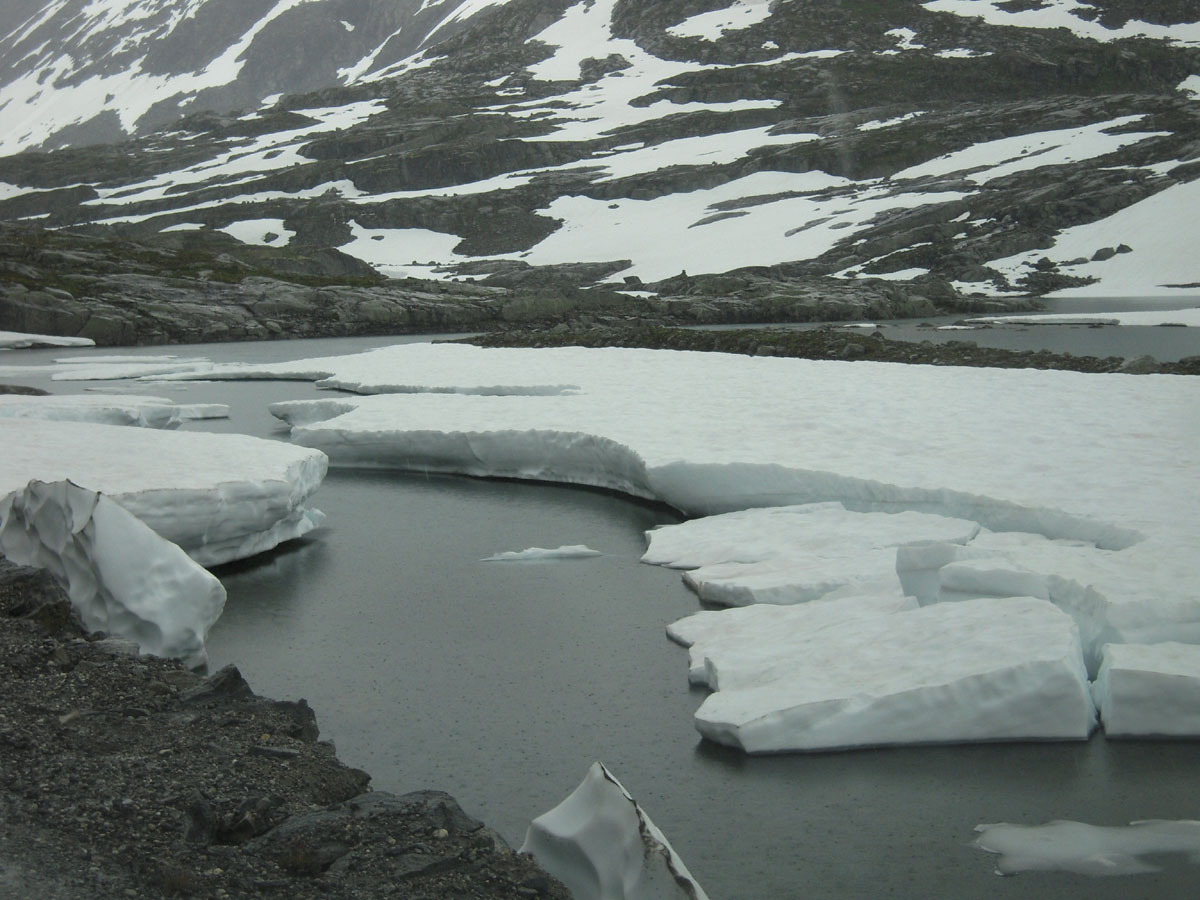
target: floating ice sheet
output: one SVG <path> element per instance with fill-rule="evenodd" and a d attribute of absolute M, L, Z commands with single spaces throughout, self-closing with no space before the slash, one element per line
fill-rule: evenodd
<path fill-rule="evenodd" d="M 735 671 L 746 658 L 764 669 L 780 658 L 786 659 L 791 652 L 784 635 L 801 634 L 814 637 L 825 629 L 864 619 L 886 616 L 919 608 L 914 598 L 901 595 L 899 591 L 878 590 L 868 593 L 851 593 L 811 603 L 786 606 L 764 603 L 723 611 L 702 611 L 668 625 L 667 632 L 671 638 L 689 649 L 689 682 L 717 689 L 720 671 Z"/>
<path fill-rule="evenodd" d="M 325 474 L 328 459 L 318 451 L 246 436 L 168 431 L 89 424 L 0 418 L 0 495 L 22 489 L 30 480 L 57 481 L 69 479 L 104 493 L 203 565 L 213 565 L 253 555 L 310 531 L 322 522 L 323 515 L 308 504 Z"/>
<path fill-rule="evenodd" d="M 166 398 L 129 395 L 76 394 L 42 396 L 0 395 L 0 418 L 85 422 L 167 429 L 176 428 L 182 420 L 198 418 L 222 418 L 228 416 L 228 407 L 222 404 L 180 405 Z"/>
<path fill-rule="evenodd" d="M 724 654 L 706 655 L 706 681 L 717 689 L 697 710 L 695 722 L 704 737 L 753 753 L 833 749 L 877 745 L 1035 739 L 1087 739 L 1096 721 L 1077 631 L 1070 617 L 1046 601 L 1029 598 L 976 600 L 848 619 L 816 628 L 801 619 L 770 634 L 746 634 L 742 640 L 725 645 Z"/>
<path fill-rule="evenodd" d="M 63 583 L 85 627 L 135 641 L 141 652 L 166 657 L 180 657 L 193 667 L 205 663 L 205 636 L 223 609 L 226 596 L 221 583 L 177 546 L 163 539 L 110 498 L 67 481 L 48 484 L 34 480 L 20 490 L 0 497 L 0 551 L 15 563 L 47 569 Z"/>
<path fill-rule="evenodd" d="M 980 526 L 969 521 L 915 512 L 881 513 L 854 513 L 835 503 L 744 510 L 663 527 L 648 532 L 649 546 L 641 561 L 685 569 L 684 581 L 705 601 L 733 607 L 756 603 L 795 603 L 808 601 L 838 589 L 888 579 L 900 587 L 895 575 L 897 546 L 932 541 L 965 544 L 976 535 Z"/>

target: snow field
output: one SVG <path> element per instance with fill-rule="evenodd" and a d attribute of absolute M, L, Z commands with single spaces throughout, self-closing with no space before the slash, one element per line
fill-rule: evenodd
<path fill-rule="evenodd" d="M 730 636 L 710 672 L 704 650 L 693 653 L 692 676 L 718 688 L 697 722 L 706 735 L 757 751 L 916 741 L 1085 737 L 1090 728 L 1087 673 L 1097 671 L 1105 643 L 1200 641 L 1200 575 L 1192 548 L 1200 535 L 1192 513 L 1200 474 L 1191 451 L 1200 435 L 1194 379 L 826 362 L 625 349 L 484 350 L 462 345 L 413 344 L 350 356 L 214 369 L 196 378 L 309 376 L 364 395 L 273 405 L 272 412 L 291 423 L 295 441 L 327 452 L 334 464 L 510 477 L 601 486 L 668 503 L 701 519 L 651 533 L 647 561 L 690 568 L 689 580 L 702 596 L 719 602 L 804 601 L 796 610 L 870 601 L 918 617 L 908 638 L 876 636 L 865 623 L 820 632 L 847 657 L 844 687 L 872 691 L 870 710 L 820 720 L 814 704 L 841 704 L 834 680 L 823 694 L 805 695 L 798 686 L 815 682 L 789 660 L 775 681 L 720 699 L 745 674 L 730 659 L 766 660 L 763 635 L 737 640 L 736 616 L 764 606 L 701 614 Z M 796 643 L 808 626 L 774 630 Z M 971 698 L 995 712 L 972 717 Z M 954 715 L 924 711 L 933 698 Z"/>
<path fill-rule="evenodd" d="M 1200 263 L 1195 252 L 1196 243 L 1191 211 L 1200 205 L 1200 180 L 1166 188 L 1097 222 L 1066 229 L 1059 233 L 1051 247 L 991 261 L 986 264 L 1013 278 L 1028 272 L 1035 261 L 1045 256 L 1058 263 L 1066 274 L 1098 278 L 1095 284 L 1059 290 L 1049 295 L 1055 297 L 1144 296 L 1200 296 Z M 1117 254 L 1106 260 L 1091 260 L 1098 250 L 1114 247 L 1126 243 L 1133 252 Z"/>
<path fill-rule="evenodd" d="M 117 114 L 123 130 L 133 132 L 137 123 L 155 104 L 175 98 L 190 99 L 200 91 L 234 82 L 245 63 L 244 54 L 257 35 L 277 17 L 308 0 L 279 0 L 237 40 L 197 71 L 173 76 L 154 75 L 142 71 L 143 57 L 133 61 L 122 73 L 79 80 L 70 77 L 76 70 L 76 62 L 68 55 L 44 54 L 37 68 L 0 89 L 0 104 L 11 116 L 20 109 L 24 114 L 10 120 L 0 138 L 0 155 L 9 155 L 40 144 L 54 132 L 66 126 L 81 123 L 108 109 Z M 128 0 L 122 4 L 94 4 L 86 11 L 92 13 L 81 25 L 81 32 L 109 27 L 123 19 L 138 18 L 138 4 Z M 191 14 L 190 9 L 174 14 L 164 28 L 156 28 L 154 35 L 170 32 Z M 52 15 L 54 8 L 47 8 L 42 15 Z M 35 28 L 36 19 L 29 22 L 29 29 Z M 133 38 L 144 41 L 146 34 Z"/>

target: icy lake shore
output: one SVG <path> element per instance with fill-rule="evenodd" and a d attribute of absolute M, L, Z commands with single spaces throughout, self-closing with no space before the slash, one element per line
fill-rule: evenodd
<path fill-rule="evenodd" d="M 500 548 L 505 548 L 505 550 L 516 550 L 517 546 L 514 545 L 506 547 L 499 546 L 493 547 L 493 550 L 500 550 Z M 162 385 L 158 385 L 155 391 L 161 392 L 164 390 Z M 568 536 L 569 540 L 570 539 L 574 538 L 574 534 Z M 552 544 L 545 544 L 541 546 L 555 546 Z M 941 756 L 937 754 L 933 755 L 941 759 Z M 672 833 L 672 829 L 668 828 L 668 833 Z M 528 546 L 532 546 L 532 544 L 525 544 Z M 689 855 L 685 853 L 685 858 Z M 269 386 L 268 384 L 263 386 Z M 589 542 L 590 545 L 590 539 Z"/>

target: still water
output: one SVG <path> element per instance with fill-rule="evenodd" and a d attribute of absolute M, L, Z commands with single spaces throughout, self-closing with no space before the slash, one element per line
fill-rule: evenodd
<path fill-rule="evenodd" d="M 686 652 L 665 639 L 664 625 L 699 608 L 675 572 L 639 564 L 644 530 L 678 518 L 668 509 L 596 491 L 533 484 L 334 470 L 315 499 L 330 518 L 326 527 L 274 554 L 218 570 L 230 594 L 226 610 L 209 637 L 211 664 L 237 663 L 260 694 L 309 701 L 345 762 L 371 771 L 377 790 L 445 789 L 517 844 L 529 820 L 569 794 L 594 759 L 603 760 L 644 805 L 713 898 L 1115 898 L 1191 896 L 1198 869 L 1181 860 L 1166 860 L 1163 873 L 1101 879 L 1062 874 L 993 875 L 990 856 L 971 847 L 975 824 L 998 821 L 1034 824 L 1058 818 L 1113 826 L 1141 818 L 1200 818 L 1200 745 L 1186 742 L 1105 742 L 902 748 L 753 758 L 700 741 L 689 720 L 704 695 L 686 683 Z M 265 409 L 267 402 L 318 395 L 312 385 L 278 382 L 148 385 L 116 383 L 49 384 L 53 390 L 118 389 L 173 396 L 182 401 L 231 403 L 233 417 L 188 426 L 287 438 Z M 170 348 L 175 354 L 251 360 L 295 358 L 367 349 L 396 339 L 357 339 Z M 494 552 L 579 543 L 603 552 L 596 558 L 540 563 L 481 562 Z M 34 364 L 84 352 L 59 350 L 4 353 L 0 363 Z M 5 379 L 47 385 L 41 378 Z"/>
<path fill-rule="evenodd" d="M 939 330 L 945 326 L 954 325 L 971 316 L 957 314 L 921 319 L 880 320 L 875 323 L 883 335 L 894 340 L 941 343 L 952 341 L 973 342 L 982 347 L 1022 351 L 1051 351 L 1083 356 L 1134 358 L 1149 355 L 1162 362 L 1172 362 L 1200 353 L 1200 329 L 1168 326 L 1122 326 L 1076 324 L 1038 325 L 996 324 L 961 330 Z M 1125 311 L 1186 309 L 1200 305 L 1200 298 L 1090 298 L 1086 300 L 1044 300 L 1045 312 L 1101 314 Z M 826 327 L 826 323 L 779 323 L 769 327 L 800 330 Z M 727 331 L 747 327 L 742 325 L 702 326 Z M 838 323 L 854 327 L 854 322 Z"/>

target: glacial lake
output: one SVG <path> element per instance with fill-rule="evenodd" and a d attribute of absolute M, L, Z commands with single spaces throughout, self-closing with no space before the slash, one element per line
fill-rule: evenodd
<path fill-rule="evenodd" d="M 971 847 L 976 824 L 1003 821 L 1033 825 L 1060 818 L 1116 826 L 1138 819 L 1200 819 L 1200 743 L 1176 741 L 1105 741 L 893 748 L 752 758 L 700 740 L 690 721 L 704 694 L 686 683 L 686 652 L 665 638 L 665 625 L 700 608 L 675 571 L 639 564 L 646 529 L 679 519 L 671 510 L 602 492 L 558 486 L 335 469 L 315 498 L 330 518 L 325 528 L 272 554 L 217 570 L 230 593 L 226 611 L 208 640 L 212 668 L 235 662 L 259 694 L 309 700 L 344 762 L 369 770 L 379 790 L 444 789 L 518 846 L 529 820 L 565 798 L 596 758 L 605 762 L 660 826 L 713 900 L 777 898 L 1110 898 L 1190 896 L 1200 870 L 1178 857 L 1164 858 L 1158 874 L 1101 878 L 1052 873 L 996 877 L 991 855 Z M 308 384 L 281 382 L 160 384 L 55 382 L 7 376 L 2 380 L 38 384 L 59 392 L 101 389 L 167 395 L 184 402 L 229 402 L 234 416 L 188 426 L 287 439 L 265 407 L 271 401 L 323 395 Z M 417 338 L 370 338 L 125 349 L 120 353 L 198 355 L 221 360 L 289 359 L 348 352 Z M 543 563 L 482 562 L 497 551 L 586 543 L 603 556 Z M 61 357 L 115 352 L 72 349 L 0 352 L 0 364 L 39 364 Z M 1095 338 L 1120 329 L 1082 329 Z"/>

